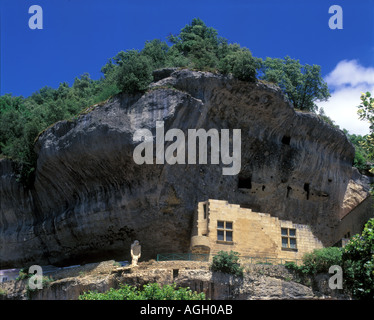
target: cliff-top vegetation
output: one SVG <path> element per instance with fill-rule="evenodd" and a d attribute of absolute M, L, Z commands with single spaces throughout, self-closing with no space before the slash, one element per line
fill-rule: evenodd
<path fill-rule="evenodd" d="M 131 50 L 121 51 L 101 68 L 102 76 L 99 80 L 91 79 L 90 75 L 86 73 L 76 78 L 71 86 L 66 82 L 61 83 L 57 89 L 45 86 L 27 98 L 6 94 L 0 97 L 0 157 L 12 158 L 16 163 L 19 180 L 29 186 L 33 183 L 37 157 L 34 148 L 35 140 L 41 131 L 58 121 L 75 117 L 90 106 L 106 100 L 110 97 L 121 92 L 132 94 L 146 91 L 148 86 L 153 81 L 152 70 L 168 67 L 176 67 L 230 74 L 241 81 L 254 82 L 260 80 L 276 83 L 296 109 L 317 113 L 318 109 L 316 101 L 327 100 L 330 95 L 327 85 L 322 78 L 320 65 L 302 65 L 300 61 L 288 57 L 263 59 L 254 57 L 250 50 L 219 36 L 216 29 L 206 26 L 202 19 L 195 18 L 176 35 L 170 35 L 166 41 L 158 39 L 146 41 L 142 50 Z M 358 153 L 356 163 L 366 167 L 365 153 Z M 333 121 L 320 110 L 320 117 L 333 125 Z"/>

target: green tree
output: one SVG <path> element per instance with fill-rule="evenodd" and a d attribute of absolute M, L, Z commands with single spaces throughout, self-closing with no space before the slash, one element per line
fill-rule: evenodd
<path fill-rule="evenodd" d="M 173 47 L 170 47 L 167 54 L 166 67 L 188 67 L 190 63 L 189 59 L 185 56 L 184 56 L 182 52 L 180 52 L 175 46 L 171 46 Z"/>
<path fill-rule="evenodd" d="M 154 40 L 146 42 L 143 49 L 142 48 L 141 54 L 149 58 L 152 64 L 152 69 L 156 69 L 164 67 L 168 64 L 167 63 L 169 47 L 166 42 L 157 39 Z"/>
<path fill-rule="evenodd" d="M 118 93 L 118 88 L 111 82 L 104 79 L 92 80 L 88 73 L 76 78 L 72 87 L 65 82 L 60 84 L 57 90 L 50 87 L 44 87 L 33 93 L 29 98 L 17 97 L 8 94 L 0 97 L 0 154 L 15 160 L 18 173 L 18 179 L 23 182 L 28 186 L 32 186 L 34 173 L 37 158 L 34 149 L 34 142 L 39 133 L 47 127 L 60 120 L 72 118 L 89 106 L 95 103 L 106 99 L 113 94 Z"/>
<path fill-rule="evenodd" d="M 319 109 L 315 103 L 317 101 L 326 101 L 330 96 L 330 95 L 327 85 L 321 75 L 321 68 L 317 65 L 301 65 L 299 60 L 293 60 L 288 55 L 285 59 L 273 58 L 268 58 L 263 62 L 261 79 L 278 84 L 295 107 L 297 109 L 315 112 Z"/>
<path fill-rule="evenodd" d="M 361 299 L 374 299 L 374 217 L 367 222 L 361 235 L 358 234 L 352 237 L 344 248 L 343 254 L 345 281 L 347 286 L 355 297 Z"/>
<path fill-rule="evenodd" d="M 22 107 L 24 100 L 24 99 L 21 95 L 20 97 L 14 96 L 12 96 L 12 94 L 6 94 L 2 96 L 0 96 L 0 114 L 7 111 L 12 110 L 18 110 Z"/>
<path fill-rule="evenodd" d="M 349 140 L 351 141 L 355 148 L 355 156 L 353 166 L 357 168 L 362 174 L 368 174 L 371 169 L 371 166 L 369 156 L 367 150 L 364 146 L 366 141 L 366 137 L 359 135 L 353 134 L 349 134 L 346 130 L 346 134 Z"/>
<path fill-rule="evenodd" d="M 177 36 L 171 34 L 168 38 L 169 41 L 174 44 L 175 48 L 190 60 L 192 68 L 203 70 L 210 70 L 215 69 L 218 64 L 218 59 L 217 54 L 220 43 L 225 42 L 226 40 L 218 37 L 218 31 L 211 27 L 207 27 L 201 19 L 196 18 L 192 20 L 191 24 L 186 25 Z"/>
<path fill-rule="evenodd" d="M 237 50 L 233 49 L 231 51 L 230 46 L 227 54 L 219 63 L 218 70 L 224 74 L 228 74 L 231 73 L 235 77 L 240 80 L 251 82 L 255 82 L 256 80 L 257 69 L 260 64 L 257 59 L 253 58 L 251 52 L 246 48 L 238 48 Z"/>
<path fill-rule="evenodd" d="M 117 55 L 118 59 L 117 62 L 119 66 L 118 72 L 116 78 L 118 84 L 118 88 L 123 91 L 132 94 L 138 92 L 142 92 L 146 90 L 148 86 L 153 80 L 152 71 L 152 63 L 149 57 L 141 54 L 136 50 L 129 50 L 125 52 L 121 52 Z"/>
<path fill-rule="evenodd" d="M 360 99 L 361 103 L 358 107 L 358 114 L 360 120 L 368 121 L 370 125 L 370 133 L 364 137 L 363 141 L 360 141 L 360 145 L 365 151 L 370 161 L 374 161 L 374 98 L 372 97 L 370 92 L 365 92 L 367 93 L 362 93 Z M 373 169 L 369 170 L 373 173 Z"/>
<path fill-rule="evenodd" d="M 303 109 L 313 109 L 312 102 L 324 96 L 322 90 L 312 91 L 318 86 L 319 76 L 319 71 L 317 67 L 301 66 L 299 62 L 287 58 L 283 60 L 269 59 L 262 65 L 262 60 L 254 57 L 248 49 L 242 47 L 238 44 L 229 44 L 227 40 L 218 36 L 218 32 L 214 28 L 206 26 L 202 19 L 196 18 L 182 29 L 178 35 L 170 35 L 168 39 L 173 44 L 169 47 L 167 43 L 158 39 L 147 41 L 140 52 L 136 50 L 121 51 L 107 62 L 102 68 L 103 77 L 97 80 L 91 79 L 88 73 L 75 78 L 72 86 L 65 82 L 61 83 L 58 88 L 44 87 L 27 98 L 5 95 L 0 98 L 0 155 L 9 157 L 18 162 L 21 178 L 32 183 L 31 177 L 36 164 L 36 157 L 33 146 L 38 133 L 54 123 L 61 120 L 75 117 L 88 107 L 99 102 L 106 100 L 111 96 L 123 91 L 131 94 L 145 91 L 153 79 L 152 73 L 154 69 L 165 67 L 188 67 L 200 70 L 217 71 L 227 74 L 231 74 L 240 80 L 252 82 L 256 80 L 258 69 L 263 66 L 262 71 L 264 79 L 273 80 L 278 83 L 294 103 L 295 107 Z"/>

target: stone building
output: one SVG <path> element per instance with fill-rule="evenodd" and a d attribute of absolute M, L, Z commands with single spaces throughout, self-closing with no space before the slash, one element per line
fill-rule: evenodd
<path fill-rule="evenodd" d="M 344 246 L 348 242 L 349 238 L 356 234 L 360 234 L 364 228 L 365 225 L 369 219 L 374 217 L 373 214 L 373 197 L 369 196 L 361 202 L 349 212 L 342 216 L 333 233 L 335 246 Z"/>
<path fill-rule="evenodd" d="M 242 257 L 265 257 L 281 259 L 293 261 L 297 259 L 301 259 L 304 254 L 314 249 L 323 247 L 322 242 L 314 236 L 309 226 L 301 224 L 296 224 L 286 220 L 281 220 L 266 213 L 255 212 L 247 208 L 243 208 L 238 205 L 230 204 L 226 201 L 208 199 L 210 200 L 199 203 L 193 228 L 193 232 L 191 240 L 191 249 L 192 253 L 216 254 L 219 250 L 228 251 L 232 250 L 240 253 Z"/>
<path fill-rule="evenodd" d="M 0 283 L 6 282 L 8 281 L 15 280 L 19 275 L 19 269 L 8 269 L 4 270 L 0 270 Z"/>

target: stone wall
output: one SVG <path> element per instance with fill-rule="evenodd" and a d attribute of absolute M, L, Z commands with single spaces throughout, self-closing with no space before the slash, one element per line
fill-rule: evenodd
<path fill-rule="evenodd" d="M 211 199 L 206 202 L 199 203 L 193 237 L 191 244 L 193 252 L 204 252 L 199 250 L 203 246 L 210 249 L 209 253 L 214 254 L 221 250 L 226 251 L 232 250 L 239 252 L 242 256 L 263 257 L 267 257 L 290 260 L 301 259 L 304 254 L 314 249 L 323 247 L 322 243 L 312 232 L 309 226 L 300 224 L 296 224 L 286 220 L 281 220 L 268 214 L 255 212 L 247 208 L 241 208 L 240 205 L 230 204 L 226 201 L 214 200 Z M 217 221 L 226 221 L 232 223 L 232 241 L 222 241 L 217 238 Z M 282 248 L 282 236 L 281 232 L 282 228 L 295 229 L 296 248 Z"/>
<path fill-rule="evenodd" d="M 359 204 L 352 210 L 342 218 L 334 231 L 336 242 L 338 245 L 342 239 L 346 240 L 356 234 L 361 234 L 362 230 L 369 219 L 374 217 L 374 212 L 373 207 L 374 205 L 372 197 L 368 197 Z"/>

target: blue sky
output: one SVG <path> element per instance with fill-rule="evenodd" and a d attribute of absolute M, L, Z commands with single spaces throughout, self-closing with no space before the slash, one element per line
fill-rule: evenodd
<path fill-rule="evenodd" d="M 132 49 L 142 49 L 145 41 L 157 38 L 165 40 L 169 33 L 175 34 L 195 17 L 199 17 L 208 25 L 218 30 L 220 36 L 249 48 L 255 56 L 265 58 L 290 56 L 299 60 L 303 63 L 321 65 L 323 75 L 328 82 L 332 95 L 329 102 L 320 104 L 330 116 L 342 127 L 347 128 L 350 132 L 363 134 L 368 131 L 365 123 L 357 121 L 356 108 L 362 90 L 374 90 L 374 0 L 349 1 L 309 0 L 278 1 L 280 0 L 181 1 L 161 0 L 157 1 L 85 0 L 0 0 L 1 28 L 1 94 L 9 93 L 26 96 L 45 86 L 58 87 L 59 83 L 65 81 L 72 85 L 75 77 L 87 72 L 95 79 L 101 76 L 100 69 L 108 60 L 121 50 Z M 31 15 L 27 11 L 31 5 L 40 5 L 43 10 L 43 30 L 31 30 L 27 24 Z M 343 30 L 331 30 L 327 24 L 331 16 L 328 12 L 330 5 L 341 5 L 343 12 Z"/>

